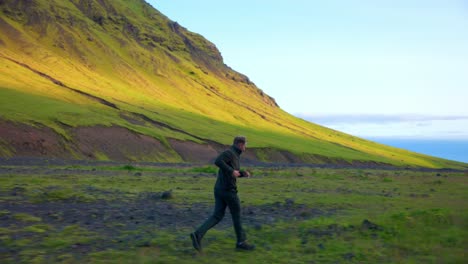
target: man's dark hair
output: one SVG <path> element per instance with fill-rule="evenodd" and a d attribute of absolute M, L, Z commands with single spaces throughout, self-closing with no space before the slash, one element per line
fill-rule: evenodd
<path fill-rule="evenodd" d="M 243 136 L 236 136 L 233 141 L 233 145 L 236 145 L 240 143 L 244 143 L 245 145 L 246 141 L 246 138 Z"/>

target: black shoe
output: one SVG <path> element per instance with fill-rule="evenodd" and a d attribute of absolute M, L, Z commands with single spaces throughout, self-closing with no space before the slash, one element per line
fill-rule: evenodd
<path fill-rule="evenodd" d="M 237 250 L 241 250 L 250 251 L 255 249 L 255 245 L 250 244 L 246 241 L 242 242 L 236 244 L 236 248 Z"/>
<path fill-rule="evenodd" d="M 203 251 L 202 250 L 201 242 L 197 234 L 195 233 L 191 233 L 190 235 L 192 242 L 193 247 L 199 252 Z"/>

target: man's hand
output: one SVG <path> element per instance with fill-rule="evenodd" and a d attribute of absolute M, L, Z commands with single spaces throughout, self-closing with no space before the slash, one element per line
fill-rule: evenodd
<path fill-rule="evenodd" d="M 234 170 L 232 175 L 234 176 L 232 177 L 236 177 L 236 178 L 241 176 L 241 174 L 238 170 Z"/>

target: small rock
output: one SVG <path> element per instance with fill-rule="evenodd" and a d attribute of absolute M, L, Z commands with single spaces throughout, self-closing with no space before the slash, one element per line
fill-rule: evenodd
<path fill-rule="evenodd" d="M 320 250 L 324 250 L 325 248 L 325 247 L 322 243 L 318 243 L 320 244 L 317 244 L 317 246 Z"/>
<path fill-rule="evenodd" d="M 150 247 L 150 242 L 148 241 L 144 241 L 137 243 L 137 247 Z"/>
<path fill-rule="evenodd" d="M 274 217 L 270 216 L 269 215 L 266 219 L 266 222 L 270 224 L 274 223 L 275 219 Z"/>
<path fill-rule="evenodd" d="M 149 220 L 155 220 L 155 217 L 151 215 L 149 217 L 148 215 L 146 219 Z"/>
<path fill-rule="evenodd" d="M 248 206 L 245 210 L 245 214 L 254 215 L 255 213 L 253 208 L 249 207 Z"/>
<path fill-rule="evenodd" d="M 18 196 L 16 195 L 21 194 L 25 192 L 26 190 L 25 188 L 21 187 L 14 187 L 11 192 L 12 197 L 13 196 Z"/>
<path fill-rule="evenodd" d="M 311 216 L 311 212 L 310 212 L 306 210 L 302 210 L 299 214 L 300 217 L 307 217 Z"/>
<path fill-rule="evenodd" d="M 286 199 L 285 200 L 285 205 L 290 206 L 292 206 L 295 202 L 295 200 L 293 199 L 288 198 Z"/>
<path fill-rule="evenodd" d="M 436 176 L 440 177 L 442 175 L 439 173 L 437 173 Z"/>
<path fill-rule="evenodd" d="M 352 253 L 351 252 L 347 253 L 341 256 L 346 260 L 351 260 L 356 256 Z"/>
<path fill-rule="evenodd" d="M 164 199 L 172 199 L 173 197 L 172 190 L 168 191 L 166 191 L 161 194 L 161 198 Z"/>
<path fill-rule="evenodd" d="M 365 219 L 365 221 L 364 219 L 361 225 L 361 228 L 367 230 L 381 230 L 382 228 L 376 224 L 369 221 L 370 220 Z"/>
<path fill-rule="evenodd" d="M 138 172 L 134 173 L 134 176 L 142 176 L 142 173 L 141 172 Z"/>

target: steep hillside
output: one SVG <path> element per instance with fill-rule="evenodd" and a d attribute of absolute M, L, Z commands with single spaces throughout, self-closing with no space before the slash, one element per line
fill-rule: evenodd
<path fill-rule="evenodd" d="M 82 159 L 161 161 L 173 162 L 184 161 L 210 161 L 237 133 L 249 137 L 249 151 L 245 158 L 260 161 L 365 164 L 381 163 L 405 166 L 443 167 L 466 167 L 466 165 L 393 148 L 367 141 L 310 123 L 292 116 L 280 109 L 273 99 L 255 86 L 248 78 L 225 65 L 220 53 L 214 44 L 169 19 L 142 0 L 0 0 L 0 157 L 40 156 Z"/>

